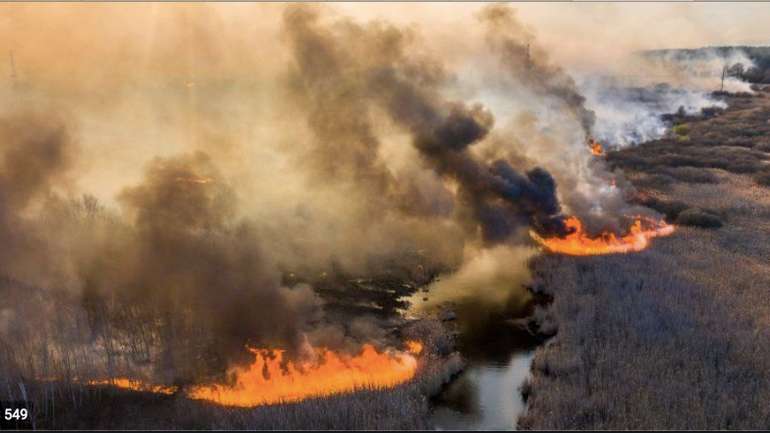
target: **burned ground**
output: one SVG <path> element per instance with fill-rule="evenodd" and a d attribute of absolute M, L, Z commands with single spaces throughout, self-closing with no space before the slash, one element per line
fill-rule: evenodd
<path fill-rule="evenodd" d="M 767 171 L 767 141 L 770 137 L 770 99 L 766 92 L 754 97 L 727 100 L 731 107 L 716 117 L 678 120 L 687 125 L 672 136 L 610 154 L 608 160 L 627 174 L 648 204 L 661 210 L 671 220 L 709 226 L 717 216 L 724 224 L 716 229 L 680 226 L 672 237 L 656 239 L 651 248 L 637 254 L 581 258 L 545 255 L 534 262 L 537 289 L 552 295 L 554 300 L 544 317 L 558 325 L 558 334 L 537 351 L 533 362 L 531 382 L 527 384 L 529 408 L 518 424 L 527 429 L 761 429 L 770 427 L 770 412 L 766 404 L 770 396 L 770 336 L 768 325 L 770 314 L 766 291 L 770 284 L 770 222 L 770 189 L 755 182 L 756 175 Z M 693 182 L 671 176 L 672 168 L 688 167 L 688 178 L 716 178 L 717 182 Z M 659 183 L 649 181 L 655 176 L 668 179 Z"/>

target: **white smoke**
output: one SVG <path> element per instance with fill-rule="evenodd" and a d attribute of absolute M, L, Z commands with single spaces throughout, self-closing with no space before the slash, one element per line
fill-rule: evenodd
<path fill-rule="evenodd" d="M 654 52 L 650 55 L 646 56 L 646 60 L 654 67 L 661 69 L 667 69 L 675 73 L 688 78 L 690 87 L 712 90 L 723 90 L 729 92 L 744 92 L 753 93 L 750 83 L 744 81 L 732 74 L 728 73 L 723 74 L 723 71 L 738 72 L 736 68 L 745 71 L 754 66 L 753 62 L 743 50 L 739 48 L 720 49 L 716 48 L 694 50 L 674 50 Z M 721 83 L 724 75 L 724 87 Z"/>
<path fill-rule="evenodd" d="M 729 92 L 752 92 L 749 83 L 740 79 L 739 74 L 755 65 L 743 50 L 710 48 L 694 50 L 665 50 L 637 53 L 627 58 L 627 67 L 621 68 L 626 74 L 604 75 L 576 74 L 580 89 L 586 100 L 587 107 L 596 113 L 596 121 L 593 132 L 595 138 L 608 147 L 620 148 L 662 137 L 669 128 L 661 116 L 668 113 L 699 114 L 705 107 L 726 108 L 727 103 L 712 96 L 712 92 L 722 90 Z"/>
<path fill-rule="evenodd" d="M 702 109 L 709 107 L 727 108 L 725 103 L 711 96 L 709 92 L 694 88 L 675 87 L 668 84 L 659 84 L 652 86 L 632 86 L 615 78 L 601 77 L 583 77 L 580 83 L 580 88 L 587 101 L 587 106 L 596 113 L 596 121 L 593 132 L 595 138 L 605 146 L 617 148 L 624 147 L 659 138 L 665 134 L 668 128 L 661 116 L 665 114 L 679 112 L 690 115 L 699 114 Z"/>

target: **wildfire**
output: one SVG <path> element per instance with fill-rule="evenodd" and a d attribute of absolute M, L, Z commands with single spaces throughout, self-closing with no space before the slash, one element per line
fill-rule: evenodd
<path fill-rule="evenodd" d="M 596 156 L 600 156 L 604 155 L 604 153 L 603 146 L 597 141 L 592 138 L 588 138 L 588 145 L 592 155 Z"/>
<path fill-rule="evenodd" d="M 177 391 L 176 387 L 156 385 L 151 385 L 136 379 L 122 378 L 113 378 L 115 379 L 93 380 L 88 382 L 89 385 L 109 385 L 131 390 L 164 394 L 169 395 L 173 394 Z"/>
<path fill-rule="evenodd" d="M 577 218 L 573 216 L 566 220 L 567 227 L 575 231 L 564 237 L 544 238 L 533 232 L 529 232 L 535 240 L 549 251 L 562 254 L 579 256 L 637 252 L 648 247 L 652 238 L 670 235 L 675 230 L 674 226 L 664 222 L 641 217 L 637 217 L 631 227 L 628 234 L 622 236 L 618 236 L 612 233 L 604 233 L 597 237 L 591 237 L 585 232 L 582 222 Z"/>
<path fill-rule="evenodd" d="M 244 368 L 237 368 L 232 371 L 236 378 L 234 386 L 210 385 L 193 388 L 189 394 L 192 398 L 212 401 L 219 404 L 230 406 L 248 407 L 298 401 L 312 397 L 326 396 L 354 391 L 361 389 L 379 389 L 392 387 L 412 379 L 417 371 L 417 360 L 415 356 L 422 351 L 422 343 L 415 341 L 407 341 L 408 352 L 387 351 L 379 353 L 371 344 L 364 345 L 360 354 L 355 356 L 339 354 L 327 349 L 314 349 L 317 360 L 305 362 L 285 361 L 283 350 L 251 349 L 257 359 L 249 366 Z"/>

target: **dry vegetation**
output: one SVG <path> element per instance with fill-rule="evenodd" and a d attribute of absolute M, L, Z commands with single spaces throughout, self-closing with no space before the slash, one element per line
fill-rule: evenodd
<path fill-rule="evenodd" d="M 462 359 L 454 349 L 454 339 L 438 321 L 425 319 L 408 323 L 398 331 L 405 338 L 420 338 L 424 344 L 418 376 L 406 384 L 388 390 L 363 390 L 350 394 L 310 399 L 297 403 L 266 406 L 251 409 L 231 408 L 189 399 L 180 392 L 170 395 L 124 390 L 109 386 L 88 386 L 77 380 L 57 381 L 34 380 L 11 372 L 8 360 L 19 353 L 6 346 L 0 354 L 4 355 L 0 378 L 0 399 L 12 401 L 30 401 L 35 409 L 33 427 L 45 429 L 296 429 L 427 429 L 428 398 L 437 392 L 444 383 L 463 367 Z M 85 352 L 67 354 L 69 359 L 98 364 L 103 353 Z M 57 366 L 40 365 L 41 359 L 37 353 L 29 353 L 29 362 L 46 371 L 53 371 Z M 13 282 L 3 281 L 6 285 Z"/>
<path fill-rule="evenodd" d="M 535 289 L 553 295 L 554 300 L 546 316 L 558 325 L 558 334 L 535 353 L 531 382 L 525 386 L 530 408 L 519 421 L 521 427 L 539 429 L 760 429 L 770 428 L 770 305 L 766 300 L 770 281 L 770 191 L 762 181 L 767 179 L 770 135 L 770 95 L 762 92 L 759 97 L 730 99 L 731 108 L 715 118 L 677 119 L 688 122 L 686 141 L 670 137 L 609 155 L 609 161 L 626 172 L 643 194 L 643 198 L 677 222 L 715 228 L 722 222 L 720 229 L 681 226 L 672 237 L 657 239 L 652 248 L 638 254 L 582 258 L 542 256 L 532 265 L 539 277 Z"/>
<path fill-rule="evenodd" d="M 171 396 L 122 390 L 108 387 L 87 387 L 68 384 L 48 384 L 37 389 L 27 388 L 33 392 L 53 392 L 53 398 L 49 399 L 46 406 L 38 406 L 35 427 L 45 429 L 59 428 L 74 429 L 374 429 L 425 429 L 427 402 L 416 383 L 386 391 L 361 391 L 354 394 L 308 400 L 294 404 L 268 406 L 252 409 L 228 408 L 187 399 L 180 396 Z"/>

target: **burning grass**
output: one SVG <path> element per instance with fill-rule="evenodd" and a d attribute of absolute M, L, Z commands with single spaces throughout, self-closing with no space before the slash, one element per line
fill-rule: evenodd
<path fill-rule="evenodd" d="M 757 265 L 763 255 L 768 253 L 765 239 L 753 242 L 740 237 L 741 229 L 728 226 L 709 237 L 691 228 L 680 228 L 678 236 L 662 240 L 653 248 L 639 254 L 567 259 L 555 256 L 546 257 L 535 268 L 549 275 L 547 286 L 555 298 L 550 310 L 560 326 L 556 338 L 537 352 L 534 360 L 528 412 L 520 421 L 521 427 L 537 429 L 697 429 L 762 428 L 768 415 L 765 390 L 770 380 L 766 349 L 769 335 L 763 331 L 768 312 L 761 300 L 770 278 L 767 267 Z M 722 272 L 726 266 L 733 272 Z"/>
<path fill-rule="evenodd" d="M 405 343 L 407 351 L 398 351 L 391 349 L 380 351 L 370 344 L 365 344 L 358 355 L 349 355 L 326 349 L 311 349 L 310 360 L 292 361 L 285 356 L 285 350 L 250 349 L 256 360 L 246 367 L 236 367 L 230 373 L 236 383 L 229 385 L 214 384 L 195 386 L 184 393 L 193 399 L 210 401 L 223 406 L 246 407 L 291 403 L 313 398 L 325 397 L 365 390 L 382 390 L 395 387 L 413 379 L 418 369 L 417 357 L 423 349 L 422 342 L 410 340 Z M 87 383 L 93 386 L 112 386 L 127 390 L 169 395 L 179 392 L 179 388 L 174 386 L 153 385 L 137 379 L 123 378 L 92 380 Z"/>
<path fill-rule="evenodd" d="M 330 300 L 324 323 L 353 333 L 357 326 L 377 326 L 379 333 L 363 328 L 355 341 L 366 342 L 364 335 L 376 337 L 379 348 L 406 343 L 403 349 L 380 349 L 365 344 L 361 352 L 346 354 L 323 349 L 312 351 L 319 358 L 307 364 L 276 350 L 257 350 L 251 367 L 225 378 L 228 365 L 221 354 L 203 347 L 218 340 L 200 317 L 183 307 L 163 314 L 139 298 L 112 296 L 108 302 L 104 297 L 30 285 L 11 278 L 0 279 L 0 399 L 32 401 L 37 412 L 36 425 L 42 428 L 322 428 L 425 428 L 426 395 L 434 391 L 462 365 L 452 348 L 451 338 L 441 336 L 441 327 L 413 326 L 394 312 L 402 303 L 398 299 L 431 280 L 432 268 L 418 255 L 407 255 L 379 265 L 385 271 L 360 278 L 331 270 L 317 289 L 320 296 Z M 62 202 L 57 225 L 82 234 L 103 228 L 112 233 L 125 233 L 125 228 L 94 201 Z M 150 417 L 129 415 L 136 408 L 137 414 L 146 414 L 148 406 L 158 407 Z M 426 347 L 419 357 L 426 360 L 424 367 L 418 362 L 419 341 Z M 256 304 L 248 303 L 244 310 L 254 316 Z M 296 287 L 304 283 L 286 275 Z M 237 420 L 231 422 L 225 414 L 234 414 Z M 333 295 L 344 291 L 345 297 Z"/>
<path fill-rule="evenodd" d="M 308 398 L 319 397 L 352 392 L 363 389 L 383 389 L 390 388 L 411 380 L 417 372 L 417 355 L 423 349 L 419 341 L 409 341 L 410 352 L 390 351 L 379 351 L 371 345 L 365 344 L 358 355 L 352 356 L 336 353 L 327 349 L 312 349 L 314 361 L 296 362 L 286 360 L 282 350 L 250 349 L 256 359 L 249 367 L 235 369 L 231 374 L 235 376 L 235 382 L 233 386 L 221 385 L 202 386 L 193 388 L 189 394 L 191 398 L 206 400 L 229 406 L 248 407 L 300 401 Z"/>
<path fill-rule="evenodd" d="M 585 230 L 581 221 L 575 217 L 569 217 L 566 222 L 567 227 L 573 232 L 563 237 L 557 237 L 543 238 L 531 230 L 530 234 L 533 239 L 547 250 L 554 253 L 577 256 L 600 255 L 635 252 L 641 251 L 648 247 L 652 238 L 671 235 L 674 231 L 674 226 L 661 221 L 657 221 L 649 218 L 636 217 L 627 234 L 623 235 L 616 235 L 612 233 L 603 233 L 598 236 L 590 236 Z"/>
<path fill-rule="evenodd" d="M 152 383 L 141 371 L 126 370 L 126 366 L 141 362 L 145 349 L 128 350 L 132 346 L 142 346 L 141 340 L 129 340 L 108 323 L 103 323 L 96 350 L 89 349 L 88 340 L 79 330 L 87 329 L 87 319 L 69 298 L 61 297 L 48 298 L 45 290 L 0 277 L 0 289 L 20 312 L 30 314 L 48 306 L 51 320 L 42 325 L 24 321 L 8 321 L 7 310 L 0 309 L 0 326 L 5 327 L 4 339 L 0 339 L 0 399 L 31 401 L 36 409 L 36 428 L 137 429 L 205 429 L 228 428 L 251 429 L 305 429 L 318 428 L 341 429 L 424 429 L 427 409 L 426 396 L 434 392 L 462 366 L 454 350 L 453 338 L 438 324 L 428 320 L 400 323 L 393 336 L 405 341 L 404 348 L 378 351 L 370 347 L 358 353 L 332 355 L 327 351 L 316 350 L 327 357 L 309 366 L 294 364 L 294 371 L 302 370 L 300 380 L 306 380 L 310 376 L 327 380 L 343 378 L 352 371 L 358 381 L 352 386 L 334 393 L 320 392 L 301 399 L 282 396 L 280 400 L 294 402 L 253 407 L 224 406 L 215 401 L 190 399 L 190 394 L 196 390 L 189 382 Z M 263 356 L 254 360 L 244 377 L 261 382 L 256 397 L 264 395 L 262 370 L 254 366 L 261 361 L 271 363 L 276 378 L 287 380 L 288 363 L 280 362 L 275 351 L 262 352 Z M 122 329 L 132 330 L 131 335 L 143 335 L 135 329 L 145 329 L 148 344 L 158 338 L 144 322 L 122 312 Z M 36 380 L 36 374 L 43 371 L 60 379 Z M 330 371 L 332 357 L 343 373 Z M 80 338 L 83 345 L 62 344 Z M 289 384 L 293 387 L 306 387 L 307 382 Z M 156 350 L 151 345 L 147 352 L 154 354 Z M 398 377 L 388 368 L 395 367 Z"/>
<path fill-rule="evenodd" d="M 602 145 L 597 141 L 592 138 L 588 138 L 588 143 L 589 149 L 592 155 L 599 157 L 604 155 L 604 149 Z"/>
<path fill-rule="evenodd" d="M 171 395 L 177 392 L 179 388 L 172 386 L 152 385 L 140 380 L 131 378 L 111 378 L 113 379 L 94 380 L 88 381 L 88 385 L 97 386 L 112 386 L 123 389 L 134 391 L 145 392 L 157 394 Z"/>
<path fill-rule="evenodd" d="M 720 183 L 673 182 L 664 190 L 647 191 L 645 202 L 680 223 L 711 224 L 716 217 L 730 221 L 714 232 L 678 226 L 676 236 L 658 240 L 654 247 L 637 254 L 588 257 L 542 256 L 532 264 L 538 287 L 554 297 L 548 312 L 558 326 L 558 334 L 536 352 L 532 367 L 533 376 L 528 387 L 528 412 L 518 421 L 521 428 L 548 429 L 765 429 L 770 412 L 766 403 L 770 397 L 770 327 L 766 288 L 770 285 L 770 246 L 770 193 L 750 177 L 730 171 L 719 174 Z M 623 151 L 627 161 L 653 154 L 658 142 Z M 689 146 L 708 146 L 698 141 L 704 125 L 692 121 Z M 757 97 L 737 110 L 765 109 L 766 97 Z M 707 130 L 722 135 L 731 128 L 730 123 L 706 124 Z M 767 119 L 747 119 L 747 127 L 764 128 Z M 651 164 L 637 169 L 643 174 L 656 173 L 660 167 Z M 729 168 L 734 162 L 730 158 L 741 153 L 729 151 L 721 156 Z M 732 112 L 727 110 L 728 120 L 754 116 Z M 611 152 L 608 159 L 617 161 Z"/>

